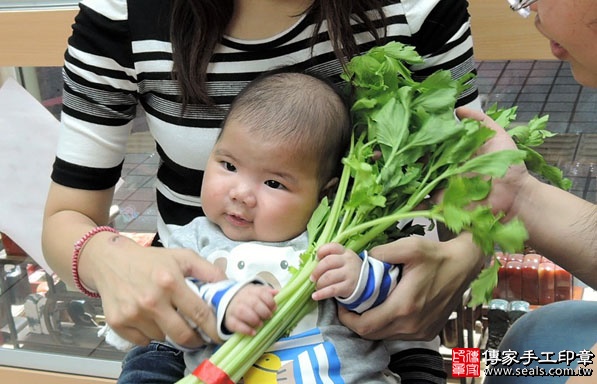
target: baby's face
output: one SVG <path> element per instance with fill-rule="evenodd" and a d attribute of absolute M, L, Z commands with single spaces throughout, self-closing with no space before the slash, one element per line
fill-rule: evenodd
<path fill-rule="evenodd" d="M 202 206 L 207 217 L 221 228 L 228 238 L 239 241 L 247 241 L 254 240 L 272 242 L 283 241 L 296 237 L 306 229 L 306 225 L 319 201 L 320 184 L 318 180 L 316 159 L 298 155 L 295 143 L 276 143 L 259 135 L 252 134 L 237 120 L 229 120 L 222 134 L 211 153 L 205 172 L 201 194 Z"/>

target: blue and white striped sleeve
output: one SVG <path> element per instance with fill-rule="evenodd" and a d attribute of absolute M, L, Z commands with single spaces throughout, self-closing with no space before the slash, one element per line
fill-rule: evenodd
<path fill-rule="evenodd" d="M 357 313 L 362 313 L 382 303 L 390 294 L 397 284 L 401 277 L 402 269 L 402 265 L 393 265 L 368 256 L 368 252 L 364 251 L 359 256 L 363 261 L 357 286 L 351 295 L 346 298 L 336 298 L 338 302 L 348 309 Z"/>

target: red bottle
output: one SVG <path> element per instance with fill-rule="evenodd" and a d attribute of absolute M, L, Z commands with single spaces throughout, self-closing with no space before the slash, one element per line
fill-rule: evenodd
<path fill-rule="evenodd" d="M 542 305 L 548 304 L 554 302 L 555 298 L 555 265 L 551 262 L 543 262 L 539 264 L 538 272 L 539 280 L 539 304 Z"/>
<path fill-rule="evenodd" d="M 507 272 L 506 267 L 508 260 L 508 255 L 501 252 L 496 252 L 496 257 L 501 265 L 498 271 L 498 280 L 496 288 L 494 289 L 493 296 L 494 299 L 507 299 Z"/>
<path fill-rule="evenodd" d="M 525 260 L 522 264 L 522 299 L 530 304 L 535 305 L 539 304 L 539 280 L 538 269 L 540 264 L 537 259 L 529 258 L 525 256 Z"/>
<path fill-rule="evenodd" d="M 554 281 L 555 297 L 554 296 L 555 301 L 570 300 L 572 297 L 573 285 L 572 276 L 569 272 L 557 265 L 555 265 L 554 277 Z"/>
<path fill-rule="evenodd" d="M 522 261 L 512 261 L 508 261 L 506 268 L 507 278 L 507 300 L 522 300 Z"/>
<path fill-rule="evenodd" d="M 519 253 L 509 254 L 509 261 L 517 261 L 522 263 L 524 260 L 524 255 Z"/>
<path fill-rule="evenodd" d="M 524 262 L 528 262 L 527 261 L 536 263 L 537 265 L 541 263 L 543 258 L 541 255 L 533 253 L 528 253 L 530 254 L 525 254 L 523 260 Z"/>

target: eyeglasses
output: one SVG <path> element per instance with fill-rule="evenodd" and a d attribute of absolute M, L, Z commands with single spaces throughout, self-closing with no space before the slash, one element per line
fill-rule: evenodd
<path fill-rule="evenodd" d="M 539 0 L 508 0 L 509 5 L 510 3 L 510 8 L 518 13 L 523 17 L 527 18 L 530 14 L 529 6 Z"/>

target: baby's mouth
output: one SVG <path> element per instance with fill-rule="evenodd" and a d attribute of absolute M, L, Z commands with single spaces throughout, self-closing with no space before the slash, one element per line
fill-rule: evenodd
<path fill-rule="evenodd" d="M 240 215 L 229 213 L 226 216 L 227 221 L 234 225 L 241 226 L 246 226 L 250 224 L 250 221 L 244 218 Z"/>

